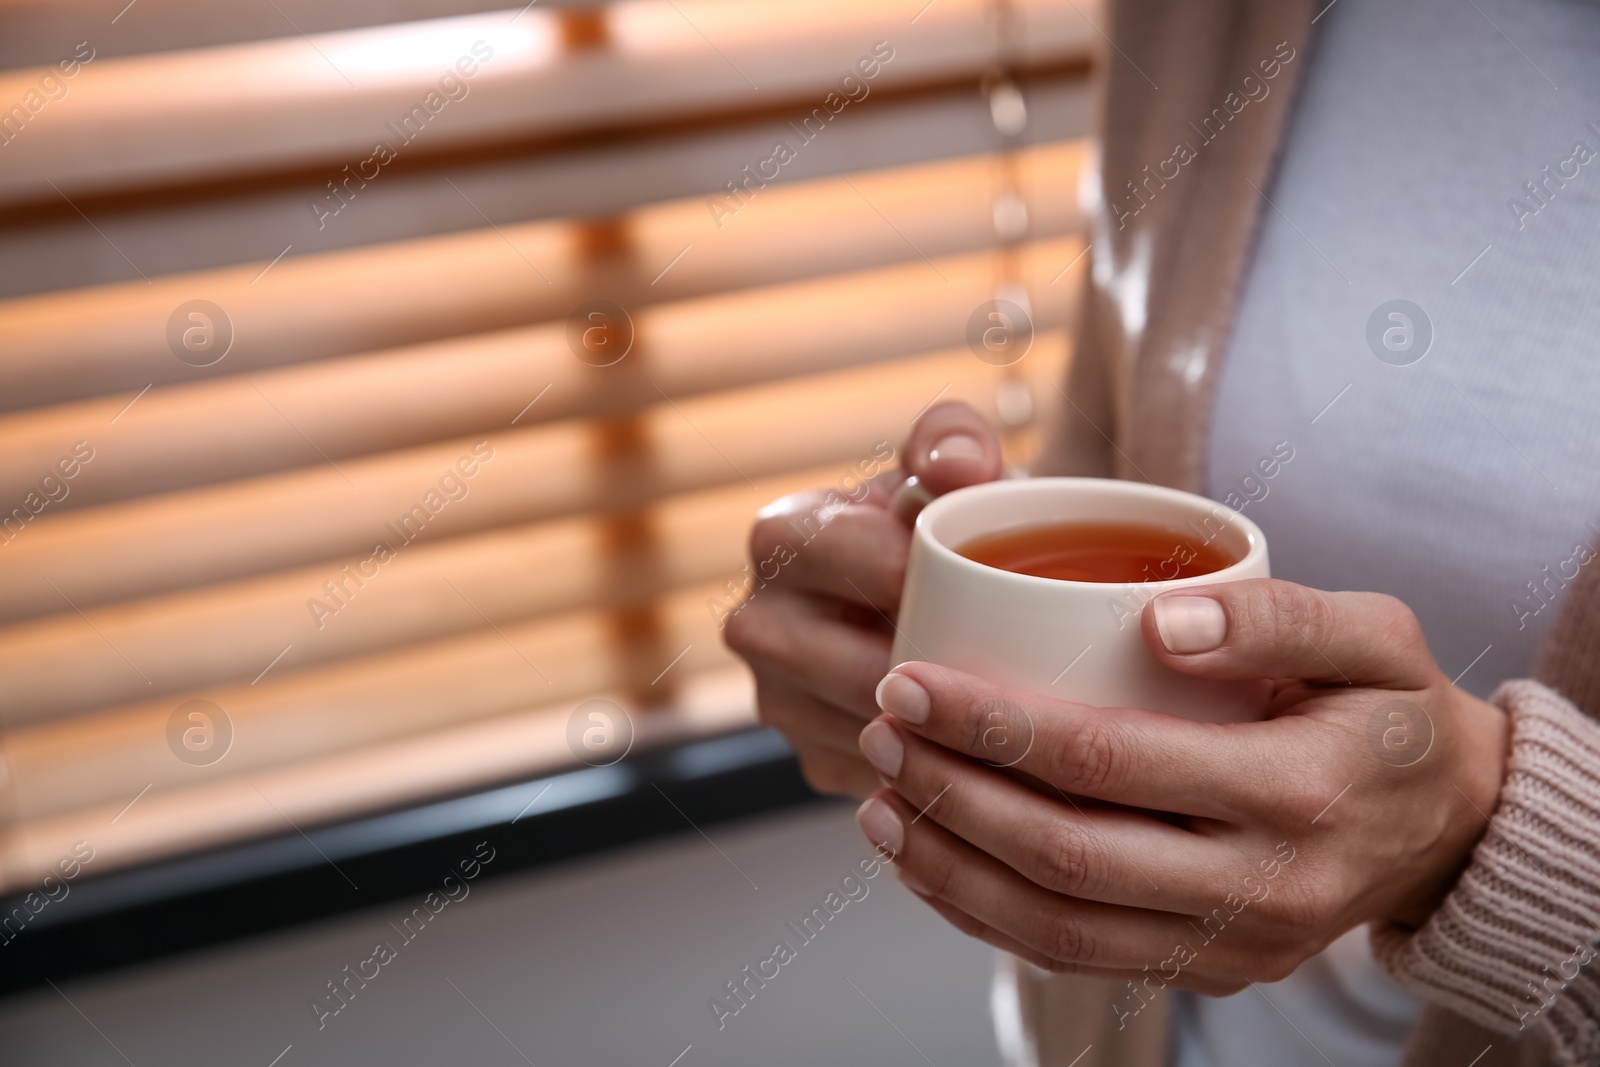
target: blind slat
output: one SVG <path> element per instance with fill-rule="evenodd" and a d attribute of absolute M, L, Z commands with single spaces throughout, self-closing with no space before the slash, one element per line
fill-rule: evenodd
<path fill-rule="evenodd" d="M 1005 172 L 994 158 L 982 157 L 763 189 L 719 229 L 703 198 L 655 204 L 606 223 L 538 222 L 303 257 L 288 257 L 263 273 L 266 263 L 0 301 L 0 411 L 126 391 L 124 403 L 145 386 L 255 372 L 267 367 L 544 321 L 563 321 L 582 303 L 602 295 L 629 308 L 873 266 L 990 247 L 994 240 L 993 204 Z M 1036 238 L 1078 233 L 1080 216 L 1063 176 L 1076 174 L 1083 146 L 1069 141 L 1019 152 L 1014 174 Z M 219 362 L 204 369 L 177 360 L 166 339 L 169 322 L 179 307 L 198 298 L 221 307 L 232 325 L 233 346 Z"/>
<path fill-rule="evenodd" d="M 990 59 L 983 0 L 940 0 L 912 24 L 900 10 L 848 0 L 815 0 L 805 5 L 750 4 L 745 0 L 626 0 L 588 14 L 516 9 L 327 34 L 90 62 L 68 82 L 73 105 L 25 125 L 0 173 L 0 202 L 56 198 L 102 190 L 217 179 L 236 173 L 328 161 L 336 178 L 340 166 L 370 159 L 378 136 L 398 154 L 438 150 L 498 138 L 537 136 L 815 99 L 817 105 L 879 40 L 892 42 L 892 57 L 871 83 L 880 89 L 980 73 Z M 1049 0 L 1014 0 L 1028 31 L 1020 36 L 1019 64 L 1086 57 L 1095 36 L 1087 20 L 1059 18 Z M 48 67 L 0 73 L 0 101 L 21 100 Z M 759 87 L 743 71 L 760 72 Z"/>
<path fill-rule="evenodd" d="M 945 348 L 962 342 L 972 310 L 993 297 L 1002 261 L 988 251 L 644 308 L 632 316 L 634 337 L 626 366 L 592 368 L 575 357 L 564 322 L 304 365 L 263 374 L 152 390 L 108 426 L 127 401 L 117 396 L 0 417 L 0 500 L 20 500 L 89 427 L 107 427 L 94 459 L 72 480 L 61 510 L 393 449 L 464 434 L 485 426 L 527 426 L 568 417 L 612 414 L 661 400 L 659 395 L 684 396 Z M 1036 329 L 1062 328 L 1076 293 L 1076 277 L 1061 272 L 1082 251 L 1081 240 L 1070 237 L 1034 243 L 1017 254 L 1013 277 L 1033 293 Z"/>
<path fill-rule="evenodd" d="M 395 545 L 561 515 L 633 508 L 662 496 L 866 454 L 872 440 L 900 438 L 913 415 L 946 383 L 980 392 L 994 372 L 964 347 L 953 354 L 854 369 L 797 381 L 659 403 L 620 422 L 569 421 L 477 437 L 395 453 L 51 516 L 43 515 L 0 552 L 0 619 L 11 621 L 268 571 L 370 550 L 380 537 Z M 443 495 L 447 476 L 464 486 L 468 495 L 454 504 Z M 1041 349 L 1063 345 L 1060 333 L 1045 333 L 1036 342 Z M 453 474 L 462 463 L 475 470 L 470 480 Z M 930 369 L 949 375 L 928 389 Z"/>
<path fill-rule="evenodd" d="M 8 728 L 6 745 L 12 776 L 12 817 L 22 823 L 136 793 L 147 784 L 168 788 L 211 779 L 252 774 L 262 769 L 349 750 L 548 703 L 571 702 L 610 688 L 646 687 L 679 650 L 692 646 L 678 667 L 689 671 L 732 664 L 705 603 L 722 588 L 715 585 L 678 592 L 656 603 L 652 616 L 659 630 L 646 638 L 620 639 L 611 614 L 593 609 L 519 625 L 485 628 L 448 639 L 299 672 L 271 673 L 254 685 L 247 682 L 203 694 L 227 715 L 233 730 L 232 746 L 220 761 L 199 768 L 174 757 L 166 736 L 167 723 L 183 699 L 156 700 L 62 722 Z"/>
<path fill-rule="evenodd" d="M 151 693 L 193 689 L 251 677 L 289 647 L 277 669 L 293 670 L 479 628 L 485 615 L 499 624 L 591 606 L 608 607 L 648 600 L 678 586 L 704 582 L 741 568 L 750 518 L 770 497 L 840 478 L 832 467 L 763 481 L 763 493 L 742 483 L 677 497 L 640 513 L 614 518 L 584 516 L 415 545 L 381 566 L 364 553 L 273 575 L 86 611 L 87 621 L 74 611 L 0 630 L 0 724 L 18 724 L 145 698 Z"/>

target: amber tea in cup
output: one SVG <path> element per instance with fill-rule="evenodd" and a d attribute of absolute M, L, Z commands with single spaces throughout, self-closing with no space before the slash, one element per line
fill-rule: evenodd
<path fill-rule="evenodd" d="M 1122 584 L 1177 580 L 1214 573 L 1239 561 L 1214 541 L 1197 539 L 1191 532 L 1144 523 L 1073 521 L 1014 527 L 968 540 L 957 548 L 959 554 L 975 562 L 1021 574 L 1077 582 Z"/>

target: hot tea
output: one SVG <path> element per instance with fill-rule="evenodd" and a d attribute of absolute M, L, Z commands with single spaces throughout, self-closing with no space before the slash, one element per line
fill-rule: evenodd
<path fill-rule="evenodd" d="M 1071 581 L 1115 584 L 1166 581 L 1215 573 L 1239 561 L 1214 541 L 1199 540 L 1192 531 L 1131 522 L 1060 522 L 1009 529 L 970 540 L 956 549 L 962 556 L 982 564 L 1027 575 Z"/>

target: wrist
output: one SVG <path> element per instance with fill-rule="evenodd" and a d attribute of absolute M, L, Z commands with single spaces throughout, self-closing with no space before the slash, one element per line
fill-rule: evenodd
<path fill-rule="evenodd" d="M 1460 732 L 1462 750 L 1458 758 L 1460 777 L 1457 786 L 1470 805 L 1472 818 L 1482 824 L 1472 843 L 1480 838 L 1497 806 L 1508 771 L 1511 745 L 1511 718 L 1504 709 L 1453 686 L 1450 690 L 1455 721 Z"/>
<path fill-rule="evenodd" d="M 1596 972 L 1587 962 L 1600 894 L 1600 834 L 1594 827 L 1594 797 L 1600 794 L 1600 724 L 1558 693 L 1534 681 L 1523 679 L 1501 684 L 1493 699 L 1508 715 L 1512 741 L 1503 784 L 1491 810 L 1495 828 L 1483 836 L 1445 900 L 1420 927 L 1374 926 L 1371 941 L 1379 964 L 1400 983 L 1465 1019 L 1506 1034 L 1535 1029 L 1553 1045 L 1552 1063 L 1600 1063 L 1600 1029 L 1595 1026 Z"/>
<path fill-rule="evenodd" d="M 1510 718 L 1501 708 L 1450 685 L 1446 702 L 1447 721 L 1436 725 L 1435 743 L 1444 766 L 1438 771 L 1440 823 L 1434 843 L 1421 858 L 1425 873 L 1415 894 L 1387 920 L 1412 929 L 1419 928 L 1442 903 L 1469 863 L 1473 852 L 1489 828 L 1490 818 L 1498 805 L 1509 763 L 1511 737 Z"/>

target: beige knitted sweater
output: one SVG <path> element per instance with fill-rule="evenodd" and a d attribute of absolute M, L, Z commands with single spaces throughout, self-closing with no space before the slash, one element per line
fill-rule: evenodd
<path fill-rule="evenodd" d="M 1212 397 L 1257 225 L 1299 72 L 1310 29 L 1323 0 L 1188 0 L 1116 0 L 1107 34 L 1118 49 L 1099 65 L 1103 94 L 1099 165 L 1082 188 L 1092 231 L 1092 269 L 1079 326 L 1070 395 L 1045 472 L 1131 477 L 1137 471 L 1161 483 L 1199 491 Z M 1587 567 L 1572 585 L 1533 679 L 1506 682 L 1493 697 L 1512 719 L 1512 749 L 1501 797 L 1467 869 L 1438 911 L 1419 929 L 1382 928 L 1372 935 L 1376 958 L 1395 978 L 1429 1002 L 1407 1048 L 1406 1067 L 1600 1064 L 1600 845 L 1600 571 Z M 1012 978 L 1023 1026 L 1005 1042 L 1017 1067 L 1159 1067 L 1166 1053 L 1167 1029 L 1143 1013 L 1139 1026 L 1118 1031 L 1111 1005 L 1119 990 L 1094 979 L 1054 976 L 1014 964 Z M 1250 121 L 1234 123 L 1166 185 L 1146 184 L 1148 166 L 1170 157 L 1188 122 L 1220 106 L 1263 61 L 1275 59 L 1274 92 L 1250 106 Z M 1134 199 L 1130 181 L 1158 194 Z"/>

